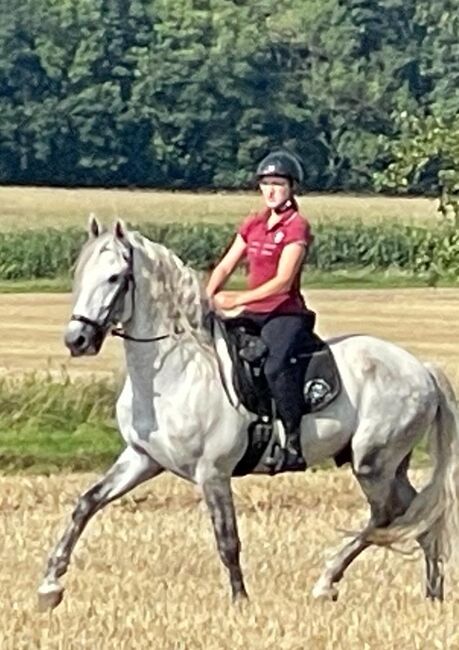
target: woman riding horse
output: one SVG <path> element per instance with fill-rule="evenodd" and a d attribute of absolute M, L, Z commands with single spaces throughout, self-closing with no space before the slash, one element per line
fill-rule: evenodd
<path fill-rule="evenodd" d="M 294 191 L 303 178 L 303 171 L 296 157 L 285 151 L 277 151 L 269 154 L 259 163 L 256 174 L 265 205 L 263 211 L 245 218 L 229 250 L 213 271 L 207 286 L 207 295 L 217 309 L 227 310 L 243 307 L 242 315 L 256 327 L 269 350 L 264 369 L 268 384 L 275 402 L 276 410 L 285 430 L 285 447 L 280 462 L 274 458 L 267 460 L 280 469 L 305 469 L 300 444 L 300 428 L 303 412 L 303 382 L 304 372 L 300 372 L 295 355 L 305 347 L 311 339 L 315 316 L 306 306 L 300 291 L 301 267 L 312 239 L 309 223 L 299 213 Z M 248 289 L 244 291 L 225 291 L 221 290 L 243 256 L 248 260 Z"/>

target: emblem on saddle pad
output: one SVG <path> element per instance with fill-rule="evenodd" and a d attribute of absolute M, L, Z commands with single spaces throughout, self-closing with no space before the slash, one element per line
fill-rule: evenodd
<path fill-rule="evenodd" d="M 313 407 L 320 404 L 328 394 L 332 393 L 332 388 L 324 379 L 320 378 L 314 378 L 314 379 L 307 381 L 304 388 L 304 394 L 306 401 L 306 403 Z"/>

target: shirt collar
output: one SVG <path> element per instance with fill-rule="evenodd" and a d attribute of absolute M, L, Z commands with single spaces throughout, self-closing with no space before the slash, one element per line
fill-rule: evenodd
<path fill-rule="evenodd" d="M 267 230 L 270 231 L 275 229 L 286 223 L 297 213 L 297 209 L 289 199 L 281 208 L 278 212 L 281 218 L 272 228 L 267 227 Z M 263 210 L 262 215 L 266 223 L 271 213 L 271 209 L 267 208 Z"/>

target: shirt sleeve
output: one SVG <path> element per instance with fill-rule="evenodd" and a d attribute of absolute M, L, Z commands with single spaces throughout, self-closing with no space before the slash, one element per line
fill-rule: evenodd
<path fill-rule="evenodd" d="M 245 219 L 239 227 L 237 231 L 237 235 L 238 233 L 246 243 L 248 240 L 248 236 L 254 222 L 255 218 L 252 214 L 245 218 Z"/>
<path fill-rule="evenodd" d="M 307 248 L 312 242 L 313 238 L 309 222 L 302 217 L 296 219 L 291 225 L 286 234 L 284 245 L 295 243 L 299 243 L 305 245 Z"/>

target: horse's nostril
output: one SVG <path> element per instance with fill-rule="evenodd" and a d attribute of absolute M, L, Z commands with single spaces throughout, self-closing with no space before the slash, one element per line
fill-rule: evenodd
<path fill-rule="evenodd" d="M 86 340 L 84 336 L 82 335 L 80 335 L 75 342 L 75 346 L 78 348 L 80 348 L 85 344 Z"/>

